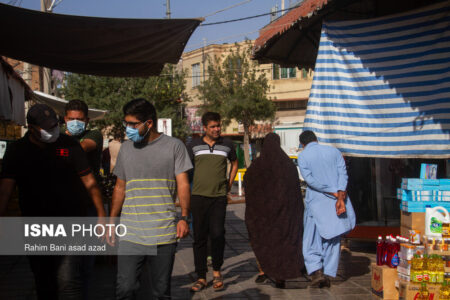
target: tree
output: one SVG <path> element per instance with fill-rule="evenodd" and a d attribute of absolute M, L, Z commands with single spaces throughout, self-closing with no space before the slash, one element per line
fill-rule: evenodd
<path fill-rule="evenodd" d="M 133 99 L 141 97 L 146 99 L 153 103 L 157 112 L 158 118 L 171 118 L 173 135 L 183 140 L 188 133 L 186 123 L 182 118 L 182 111 L 186 102 L 189 100 L 185 92 L 185 73 L 176 72 L 174 65 L 167 65 L 162 72 L 160 76 L 155 76 L 143 78 L 103 77 L 87 75 L 73 74 L 68 75 L 66 84 L 62 91 L 67 100 L 76 99 L 84 100 L 90 108 L 109 110 L 104 119 L 92 122 L 92 125 L 104 130 L 105 134 L 112 134 L 125 131 L 122 124 L 123 118 L 122 108 L 124 104 Z"/>
<path fill-rule="evenodd" d="M 270 88 L 266 77 L 264 73 L 258 69 L 259 63 L 250 59 L 251 53 L 251 41 L 246 41 L 242 49 L 238 44 L 234 44 L 236 49 L 231 49 L 229 53 L 226 57 L 216 57 L 209 59 L 208 76 L 206 80 L 199 85 L 198 89 L 200 98 L 203 102 L 203 111 L 217 111 L 223 116 L 225 126 L 233 119 L 243 124 L 244 130 L 244 149 L 245 163 L 247 167 L 250 165 L 249 152 L 249 135 L 250 127 L 257 121 L 271 120 L 274 118 L 276 109 L 274 104 L 266 95 Z"/>

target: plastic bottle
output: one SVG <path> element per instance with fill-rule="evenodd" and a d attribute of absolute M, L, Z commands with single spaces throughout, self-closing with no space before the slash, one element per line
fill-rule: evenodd
<path fill-rule="evenodd" d="M 423 281 L 423 277 L 422 264 L 424 264 L 419 261 L 421 260 L 419 256 L 420 255 L 415 254 L 412 259 L 411 263 L 410 280 L 413 282 L 419 283 Z"/>
<path fill-rule="evenodd" d="M 447 283 L 447 281 L 444 281 L 441 286 L 440 288 L 439 295 L 439 300 L 449 300 L 449 291 Z"/>
<path fill-rule="evenodd" d="M 429 292 L 427 286 L 427 284 L 423 282 L 422 282 L 420 290 L 419 289 L 420 295 L 420 299 L 423 300 L 429 300 Z"/>
<path fill-rule="evenodd" d="M 429 260 L 427 255 L 424 255 L 423 258 L 423 274 L 422 281 L 428 283 L 429 281 Z"/>
<path fill-rule="evenodd" d="M 446 288 L 443 292 L 444 297 L 446 297 L 446 300 L 450 300 L 450 283 L 447 279 L 445 282 L 446 282 Z"/>
<path fill-rule="evenodd" d="M 396 239 L 392 237 L 392 241 L 390 247 L 390 251 L 388 257 L 388 266 L 392 268 L 396 268 L 398 266 L 399 262 L 399 258 L 398 254 L 399 248 L 399 244 Z"/>
<path fill-rule="evenodd" d="M 443 207 L 439 206 L 432 208 L 427 204 L 425 215 L 425 233 L 427 237 L 433 237 L 442 238 L 442 227 L 443 223 L 450 223 L 450 217 L 448 211 Z"/>
<path fill-rule="evenodd" d="M 390 237 L 388 236 L 386 236 L 385 239 L 383 246 L 383 257 L 382 262 L 383 264 L 387 264 L 388 260 L 388 254 L 390 246 Z"/>
<path fill-rule="evenodd" d="M 431 255 L 431 256 L 428 261 L 429 279 L 429 284 L 436 284 L 437 282 L 437 266 L 436 255 Z"/>
<path fill-rule="evenodd" d="M 445 267 L 444 262 L 442 256 L 437 256 L 437 282 L 438 284 L 442 284 L 444 282 L 445 272 Z"/>
<path fill-rule="evenodd" d="M 383 254 L 384 242 L 382 236 L 378 236 L 376 252 L 377 264 L 379 266 L 383 265 Z"/>

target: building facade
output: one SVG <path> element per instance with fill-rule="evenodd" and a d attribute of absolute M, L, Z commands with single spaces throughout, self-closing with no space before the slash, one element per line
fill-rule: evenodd
<path fill-rule="evenodd" d="M 277 109 L 275 119 L 273 123 L 267 122 L 259 122 L 251 129 L 251 138 L 256 139 L 264 137 L 269 132 L 275 131 L 281 136 L 282 144 L 291 144 L 295 143 L 295 149 L 298 145 L 298 131 L 302 129 L 310 88 L 311 88 L 313 72 L 309 70 L 293 68 L 287 68 L 274 64 L 260 64 L 258 70 L 264 74 L 268 80 L 270 88 L 267 97 L 275 103 Z M 237 47 L 246 47 L 246 41 L 234 44 L 214 44 L 210 45 L 184 53 L 178 66 L 187 72 L 186 90 L 191 100 L 188 104 L 186 110 L 188 120 L 193 134 L 201 134 L 201 121 L 198 113 L 199 107 L 203 104 L 199 98 L 198 86 L 208 78 L 207 70 L 210 63 L 214 61 L 214 57 L 219 57 L 225 59 L 230 50 L 236 50 Z M 224 135 L 234 136 L 237 139 L 243 135 L 243 127 L 236 122 L 231 122 L 230 125 L 223 129 Z"/>

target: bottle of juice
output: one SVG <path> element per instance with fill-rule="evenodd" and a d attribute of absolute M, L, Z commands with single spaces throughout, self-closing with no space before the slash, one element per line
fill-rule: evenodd
<path fill-rule="evenodd" d="M 422 282 L 420 290 L 419 289 L 420 295 L 420 299 L 423 300 L 429 300 L 429 292 L 427 286 L 427 284 L 423 282 Z"/>
<path fill-rule="evenodd" d="M 384 242 L 382 236 L 378 236 L 378 238 L 376 248 L 377 246 L 376 251 L 377 265 L 381 266 L 382 264 L 383 266 L 383 258 Z"/>

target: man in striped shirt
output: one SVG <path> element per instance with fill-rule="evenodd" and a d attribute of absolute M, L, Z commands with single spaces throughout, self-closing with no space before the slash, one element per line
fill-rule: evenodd
<path fill-rule="evenodd" d="M 192 141 L 188 146 L 189 153 L 195 165 L 192 192 L 192 199 L 191 206 L 193 219 L 194 239 L 193 245 L 195 270 L 199 278 L 190 290 L 196 292 L 206 287 L 207 258 L 207 241 L 209 236 L 211 240 L 211 248 L 213 271 L 213 289 L 218 290 L 223 289 L 224 285 L 220 270 L 223 263 L 225 240 L 225 230 L 224 226 L 227 201 L 227 194 L 231 188 L 238 169 L 237 157 L 232 141 L 226 138 L 221 137 L 221 119 L 219 114 L 214 112 L 208 112 L 201 116 L 205 135 Z M 231 161 L 231 169 L 229 178 L 227 179 L 227 160 Z"/>
<path fill-rule="evenodd" d="M 112 199 L 111 217 L 117 217 L 121 211 L 120 222 L 127 227 L 127 234 L 120 239 L 119 252 L 123 249 L 138 251 L 135 255 L 119 255 L 116 294 L 116 299 L 133 299 L 134 295 L 138 288 L 138 280 L 143 266 L 149 267 L 152 296 L 156 299 L 170 299 L 170 282 L 175 254 L 177 238 L 184 238 L 189 232 L 188 216 L 189 212 L 190 192 L 187 172 L 192 166 L 187 150 L 183 143 L 179 140 L 157 132 L 157 118 L 154 106 L 144 99 L 136 99 L 127 103 L 123 109 L 125 117 L 124 124 L 129 140 L 123 143 L 119 153 L 114 171 L 117 180 Z M 182 212 L 180 220 L 176 222 L 175 200 L 178 195 Z"/>

